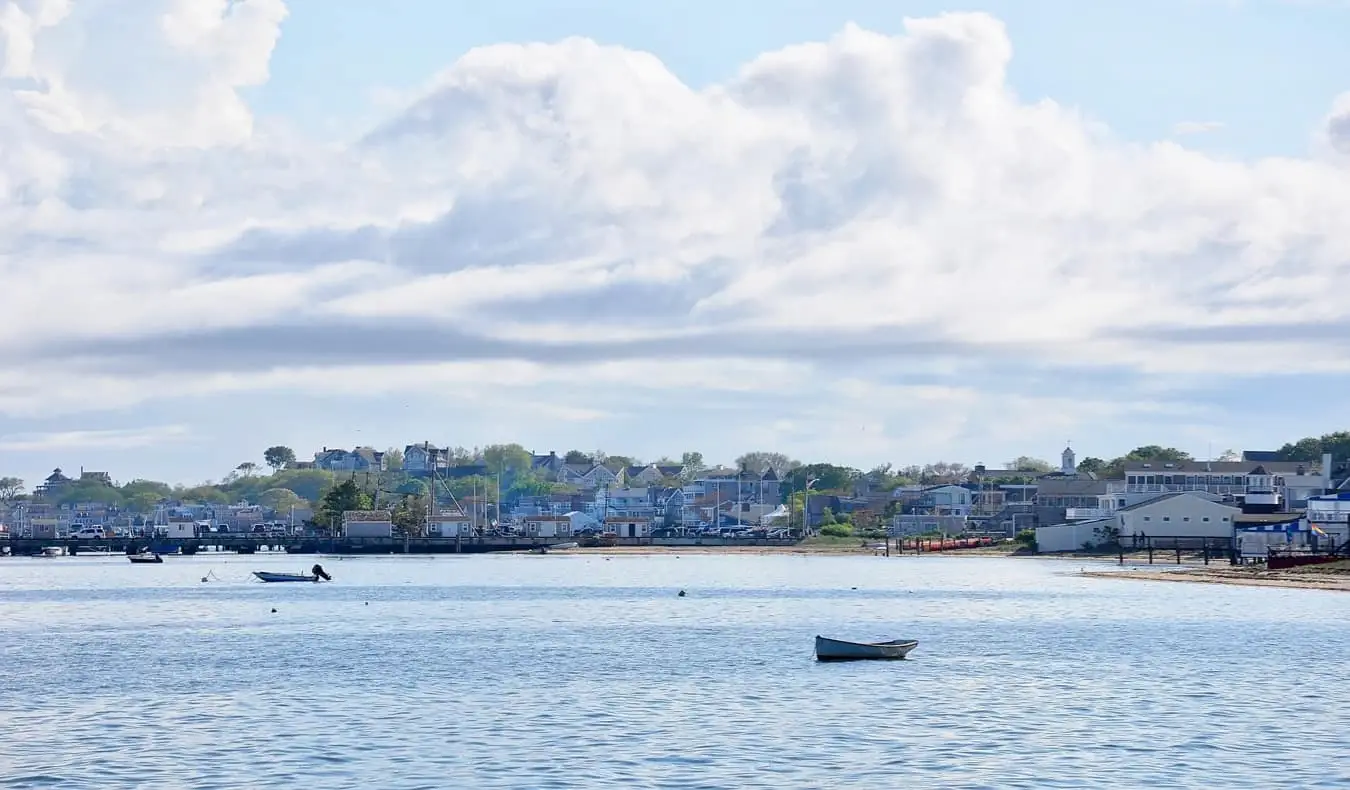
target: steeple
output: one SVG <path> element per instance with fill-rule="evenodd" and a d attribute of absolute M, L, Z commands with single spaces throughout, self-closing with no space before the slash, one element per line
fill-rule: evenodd
<path fill-rule="evenodd" d="M 1076 473 L 1076 458 L 1071 446 L 1066 446 L 1061 455 L 1061 473 L 1065 475 L 1072 475 Z"/>

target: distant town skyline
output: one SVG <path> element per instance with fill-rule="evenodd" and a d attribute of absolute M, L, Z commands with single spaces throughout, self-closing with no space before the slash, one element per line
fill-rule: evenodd
<path fill-rule="evenodd" d="M 938 0 L 785 0 L 774 15 L 740 2 L 655 3 L 409 0 L 397 12 L 356 0 L 117 0 L 76 4 L 37 0 L 8 6 L 0 26 L 0 229 L 0 472 L 38 481 L 57 466 L 189 484 L 217 478 L 276 443 L 305 456 L 324 446 L 518 442 L 537 451 L 598 448 L 650 458 L 697 449 L 713 462 L 758 449 L 857 467 L 944 461 L 995 464 L 1026 453 L 1053 461 L 1069 436 L 1082 456 L 1113 457 L 1141 444 L 1173 445 L 1199 457 L 1264 448 L 1346 427 L 1337 394 L 1350 390 L 1350 305 L 1339 295 L 1350 270 L 1350 6 L 1337 2 L 1170 0 L 1090 4 L 1065 0 L 976 0 L 959 8 Z"/>

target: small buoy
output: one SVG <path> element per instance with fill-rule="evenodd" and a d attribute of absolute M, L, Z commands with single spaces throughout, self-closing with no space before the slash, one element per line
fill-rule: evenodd
<path fill-rule="evenodd" d="M 855 586 L 850 588 L 852 589 L 850 590 L 855 590 L 859 589 Z"/>
<path fill-rule="evenodd" d="M 366 603 L 365 601 L 365 605 L 368 606 L 369 604 L 368 600 Z"/>
<path fill-rule="evenodd" d="M 682 590 L 681 589 L 678 593 L 678 597 L 685 597 L 686 595 L 686 591 Z"/>
<path fill-rule="evenodd" d="M 271 613 L 275 613 L 278 611 L 274 608 L 272 608 L 271 611 Z"/>

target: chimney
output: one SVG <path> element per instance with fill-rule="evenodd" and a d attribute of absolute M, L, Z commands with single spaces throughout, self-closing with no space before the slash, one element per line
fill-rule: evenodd
<path fill-rule="evenodd" d="M 1322 458 L 1321 475 L 1324 481 L 1324 487 L 1329 487 L 1331 483 L 1331 478 L 1333 467 L 1333 457 L 1331 453 L 1323 453 Z"/>

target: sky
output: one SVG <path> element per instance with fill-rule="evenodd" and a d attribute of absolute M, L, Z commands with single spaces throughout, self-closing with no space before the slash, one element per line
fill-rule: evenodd
<path fill-rule="evenodd" d="M 0 0 L 0 471 L 36 483 L 55 466 L 190 484 L 218 478 L 280 443 L 305 458 L 324 447 L 519 443 L 538 452 L 601 449 L 649 460 L 696 449 L 717 463 L 754 449 L 866 468 L 943 460 L 996 465 L 1022 454 L 1055 459 L 1068 441 L 1081 456 L 1113 457 L 1141 444 L 1175 445 L 1203 457 L 1347 428 L 1343 401 L 1350 388 L 1350 222 L 1350 3 L 1327 0 L 1185 0 L 972 2 L 513 0 Z"/>

